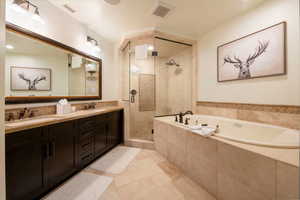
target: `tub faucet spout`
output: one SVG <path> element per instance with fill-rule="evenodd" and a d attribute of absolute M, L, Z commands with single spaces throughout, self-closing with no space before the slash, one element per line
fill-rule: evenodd
<path fill-rule="evenodd" d="M 183 116 L 188 114 L 193 115 L 193 112 L 189 110 L 190 111 L 186 111 L 183 115 Z"/>

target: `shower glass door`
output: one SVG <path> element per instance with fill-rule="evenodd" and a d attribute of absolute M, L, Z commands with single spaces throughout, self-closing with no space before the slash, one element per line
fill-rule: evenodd
<path fill-rule="evenodd" d="M 129 91 L 130 101 L 130 138 L 133 139 L 146 140 L 150 141 L 153 140 L 153 136 L 152 132 L 153 128 L 153 118 L 155 114 L 156 107 L 155 96 L 155 77 L 154 58 L 151 51 L 149 47 L 152 46 L 153 40 L 151 41 L 143 41 L 143 43 L 132 43 L 130 53 L 130 87 Z"/>
<path fill-rule="evenodd" d="M 156 116 L 161 115 L 168 115 L 186 111 L 188 110 L 192 110 L 192 46 L 187 44 L 180 43 L 175 41 L 166 40 L 155 38 L 155 47 L 158 54 L 155 61 L 156 65 Z"/>

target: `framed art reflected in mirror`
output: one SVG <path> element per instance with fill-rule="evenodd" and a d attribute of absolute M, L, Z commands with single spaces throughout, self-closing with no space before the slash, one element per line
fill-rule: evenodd
<path fill-rule="evenodd" d="M 51 69 L 45 68 L 39 68 L 21 67 L 17 67 L 13 66 L 10 68 L 11 80 L 11 90 L 14 91 L 51 91 Z"/>

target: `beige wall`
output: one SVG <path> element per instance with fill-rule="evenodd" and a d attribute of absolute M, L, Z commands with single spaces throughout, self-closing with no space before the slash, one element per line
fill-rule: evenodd
<path fill-rule="evenodd" d="M 260 104 L 273 104 L 296 105 L 300 105 L 300 78 L 299 39 L 299 0 L 268 0 L 260 6 L 244 15 L 236 18 L 222 25 L 217 27 L 199 39 L 198 62 L 198 101 L 227 102 L 251 103 Z M 287 60 L 288 74 L 284 76 L 254 79 L 250 80 L 236 81 L 221 83 L 217 83 L 217 46 L 218 46 L 259 30 L 283 21 L 287 21 Z"/>
<path fill-rule="evenodd" d="M 5 10 L 5 1 L 0 1 L 0 200 L 5 200 L 5 169 L 4 171 L 5 165 L 5 153 L 4 148 L 5 150 L 4 123 L 4 53 L 5 47 L 4 49 L 5 43 L 5 31 L 4 33 L 5 28 L 4 24 L 5 20 L 4 18 Z"/>
<path fill-rule="evenodd" d="M 67 54 L 57 55 L 55 57 L 49 56 L 27 55 L 23 54 L 11 53 L 7 53 L 5 59 L 5 96 L 26 96 L 30 95 L 43 96 L 47 95 L 56 96 L 68 96 L 68 61 Z M 26 92 L 21 92 L 11 91 L 10 86 L 10 66 L 24 67 L 41 68 L 48 68 L 52 70 L 52 87 L 51 91 L 44 91 L 32 92 L 34 91 Z"/>

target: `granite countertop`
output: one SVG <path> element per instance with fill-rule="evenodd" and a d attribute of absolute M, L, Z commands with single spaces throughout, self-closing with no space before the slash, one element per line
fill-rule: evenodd
<path fill-rule="evenodd" d="M 45 115 L 33 118 L 9 122 L 5 122 L 5 134 L 8 134 L 16 132 L 40 127 L 59 123 L 74 120 L 93 116 L 101 114 L 103 114 L 115 111 L 121 110 L 124 108 L 121 106 L 107 106 L 109 107 L 95 108 L 97 109 L 87 110 L 83 110 L 68 114 L 60 115 Z"/>
<path fill-rule="evenodd" d="M 289 164 L 293 166 L 299 167 L 299 157 L 300 153 L 299 149 L 276 148 L 271 147 L 259 146 L 251 144 L 246 144 L 221 138 L 214 136 L 210 136 L 209 138 L 216 140 L 220 142 L 228 144 L 248 151 L 259 154 L 278 161 Z M 179 124 L 173 122 L 171 117 L 162 117 L 160 118 L 156 118 L 153 120 L 157 120 L 179 128 L 187 130 L 192 132 L 190 129 Z M 204 137 L 198 134 L 197 134 L 200 137 Z"/>

